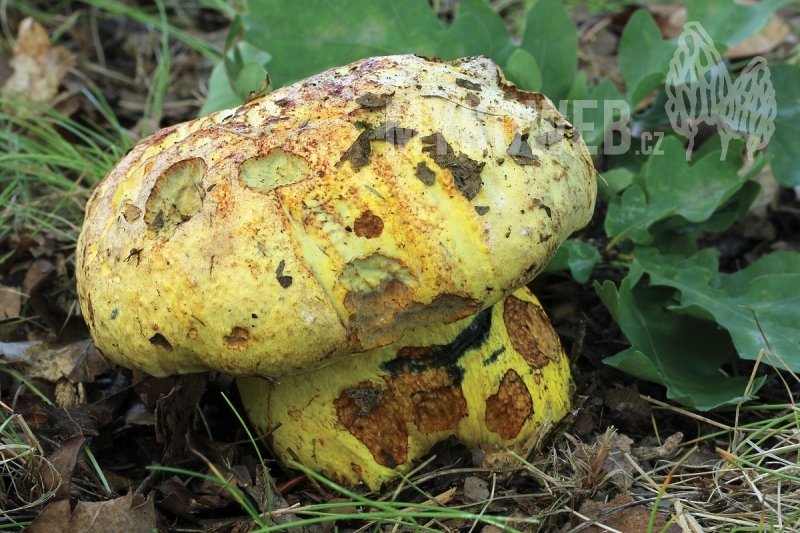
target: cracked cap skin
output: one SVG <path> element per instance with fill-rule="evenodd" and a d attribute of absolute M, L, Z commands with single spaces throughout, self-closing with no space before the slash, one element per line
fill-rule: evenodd
<path fill-rule="evenodd" d="M 325 366 L 347 355 L 388 345 L 401 337 L 404 330 L 434 323 L 451 323 L 489 307 L 533 278 L 547 263 L 563 240 L 590 220 L 596 196 L 595 171 L 583 140 L 543 94 L 517 90 L 488 57 L 471 57 L 450 62 L 408 55 L 369 58 L 316 75 L 233 108 L 162 130 L 138 143 L 98 186 L 90 200 L 77 250 L 77 284 L 82 310 L 99 349 L 116 362 L 157 376 L 212 370 L 239 376 L 300 374 Z"/>

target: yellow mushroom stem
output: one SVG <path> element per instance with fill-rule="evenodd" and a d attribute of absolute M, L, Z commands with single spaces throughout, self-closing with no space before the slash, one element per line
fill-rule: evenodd
<path fill-rule="evenodd" d="M 237 382 L 247 412 L 257 431 L 262 435 L 279 426 L 268 438 L 276 459 L 285 464 L 293 459 L 347 487 L 362 482 L 374 489 L 400 472 L 409 472 L 414 461 L 428 452 L 435 443 L 453 434 L 469 447 L 492 443 L 502 447 L 521 446 L 536 436 L 544 424 L 560 420 L 570 409 L 570 367 L 556 334 L 535 296 L 524 287 L 490 308 L 450 324 L 432 324 L 406 331 L 399 342 L 342 360 L 314 372 L 281 378 L 279 384 L 258 378 L 239 378 Z"/>

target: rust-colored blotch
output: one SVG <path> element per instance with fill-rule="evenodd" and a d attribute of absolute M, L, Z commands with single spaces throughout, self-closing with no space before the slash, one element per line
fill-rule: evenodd
<path fill-rule="evenodd" d="M 371 210 L 367 210 L 360 215 L 354 222 L 354 228 L 355 234 L 359 237 L 370 239 L 379 237 L 382 233 L 384 228 L 384 222 L 378 215 L 373 214 Z"/>
<path fill-rule="evenodd" d="M 339 420 L 350 432 L 368 448 L 378 464 L 392 468 L 408 459 L 408 423 L 413 423 L 420 432 L 426 434 L 455 429 L 463 417 L 467 416 L 467 403 L 460 385 L 455 385 L 445 366 L 416 372 L 406 369 L 400 375 L 384 376 L 385 386 L 362 383 L 359 388 L 342 391 L 335 403 Z M 412 354 L 421 355 L 431 350 L 426 347 L 406 347 L 397 352 L 397 357 L 404 357 Z M 366 395 L 378 401 L 366 403 L 362 400 Z M 363 394 L 370 391 L 378 391 L 374 394 Z"/>
<path fill-rule="evenodd" d="M 239 327 L 234 327 L 229 335 L 224 336 L 224 340 L 225 344 L 228 349 L 237 351 L 246 349 L 249 343 L 249 333 L 245 328 Z"/>
<path fill-rule="evenodd" d="M 525 422 L 533 413 L 533 403 L 529 392 L 521 377 L 515 370 L 509 369 L 501 380 L 497 393 L 489 397 L 486 402 L 485 422 L 487 429 L 498 434 L 504 439 L 511 439 L 517 436 Z"/>
<path fill-rule="evenodd" d="M 532 303 L 521 300 L 513 296 L 509 296 L 504 303 L 503 319 L 513 346 L 531 366 L 538 369 L 544 367 L 551 361 L 559 361 L 560 346 L 558 337 L 542 309 Z"/>

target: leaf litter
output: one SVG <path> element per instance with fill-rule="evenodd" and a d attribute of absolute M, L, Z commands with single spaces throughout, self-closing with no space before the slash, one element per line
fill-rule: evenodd
<path fill-rule="evenodd" d="M 300 508 L 320 502 L 340 502 L 343 510 L 362 508 L 311 481 L 273 466 L 265 473 L 243 430 L 218 392 L 231 386 L 221 377 L 151 378 L 113 366 L 97 354 L 81 325 L 71 280 L 72 259 L 64 260 L 65 241 L 47 232 L 34 236 L 22 227 L 19 236 L 0 239 L 0 285 L 20 291 L 9 314 L 0 314 L 0 350 L 6 371 L 0 374 L 6 431 L 0 448 L 6 460 L 1 469 L 3 480 L 14 480 L 2 496 L 3 518 L 31 522 L 28 531 L 183 531 L 188 530 L 245 531 L 254 525 L 230 488 L 238 489 L 262 514 L 274 509 L 273 523 L 290 523 L 305 516 Z M 769 430 L 759 414 L 723 412 L 705 417 L 664 407 L 651 398 L 665 396 L 659 387 L 644 383 L 639 391 L 630 377 L 598 364 L 619 337 L 618 328 L 605 312 L 592 312 L 586 344 L 574 370 L 581 395 L 553 447 L 543 437 L 520 452 L 527 465 L 511 452 L 486 446 L 471 451 L 455 440 L 438 444 L 433 461 L 410 478 L 426 495 L 405 488 L 399 492 L 400 499 L 468 508 L 518 520 L 536 519 L 539 531 L 603 530 L 590 520 L 625 531 L 642 531 L 660 486 L 667 487 L 656 517 L 656 525 L 674 516 L 677 524 L 699 523 L 709 531 L 721 529 L 724 524 L 757 525 L 760 511 L 774 512 L 788 527 L 799 504 L 791 484 L 763 471 L 765 467 L 784 476 L 798 477 L 795 459 L 786 449 L 800 444 L 793 406 L 774 414 Z M 445 140 L 434 136 L 426 151 L 436 165 L 449 172 L 465 198 L 480 191 L 480 163 L 455 152 Z M 597 302 L 584 295 L 567 297 L 552 286 L 553 320 L 566 343 L 576 339 L 573 309 L 590 309 Z M 361 151 L 348 160 L 362 166 L 369 162 L 369 141 L 383 141 L 402 147 L 416 132 L 394 123 L 364 129 Z M 183 467 L 205 475 L 220 474 L 229 487 L 183 474 L 147 470 L 150 465 Z M 355 529 L 364 525 L 353 512 L 325 526 Z M 511 157 L 533 164 L 521 135 Z M 473 523 L 449 518 L 434 527 L 469 529 Z M 436 172 L 426 165 L 416 174 L 423 183 L 435 181 Z M 388 499 L 399 480 L 369 498 Z M 780 390 L 768 382 L 761 393 L 781 399 Z M 561 141 L 552 136 L 533 140 L 546 147 Z M 780 205 L 772 203 L 764 216 L 774 219 Z M 643 240 L 652 229 L 648 224 L 640 230 Z M 470 92 L 481 89 L 455 82 Z M 478 524 L 487 533 L 499 528 Z M 696 445 L 698 450 L 681 462 Z M 527 524 L 510 522 L 521 529 Z"/>

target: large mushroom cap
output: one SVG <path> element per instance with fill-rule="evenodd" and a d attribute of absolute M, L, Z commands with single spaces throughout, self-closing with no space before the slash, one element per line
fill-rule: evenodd
<path fill-rule="evenodd" d="M 476 57 L 447 62 L 408 55 L 371 58 L 325 72 L 230 109 L 160 131 L 139 143 L 97 188 L 89 204 L 77 252 L 79 298 L 97 347 L 117 362 L 158 376 L 213 369 L 236 375 L 279 375 L 302 373 L 328 364 L 344 355 L 387 345 L 401 337 L 405 329 L 437 322 L 451 323 L 492 305 L 539 273 L 568 234 L 588 223 L 597 191 L 593 166 L 583 141 L 543 95 L 516 90 L 488 58 Z"/>

